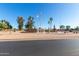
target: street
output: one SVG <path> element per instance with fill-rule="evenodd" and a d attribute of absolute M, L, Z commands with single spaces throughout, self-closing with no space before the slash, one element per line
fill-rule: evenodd
<path fill-rule="evenodd" d="M 70 40 L 42 40 L 28 41 L 8 41 L 10 42 L 4 41 L 6 42 L 2 41 L 4 42 L 0 42 L 0 56 L 79 56 L 79 40 L 75 40 L 74 39 Z"/>

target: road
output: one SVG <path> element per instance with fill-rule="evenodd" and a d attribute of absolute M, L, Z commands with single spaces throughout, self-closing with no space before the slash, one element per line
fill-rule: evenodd
<path fill-rule="evenodd" d="M 3 42 L 5 41 L 1 42 L 0 43 L 0 56 L 79 56 L 79 40 L 73 40 L 75 39 L 71 40 L 42 40 L 28 41 L 15 41 Z"/>

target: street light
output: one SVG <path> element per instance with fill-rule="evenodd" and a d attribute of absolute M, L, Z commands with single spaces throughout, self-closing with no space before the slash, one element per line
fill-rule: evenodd
<path fill-rule="evenodd" d="M 37 17 L 37 20 L 39 20 L 39 15 L 35 16 Z M 39 32 L 39 24 L 38 27 L 37 32 Z"/>
<path fill-rule="evenodd" d="M 41 11 L 36 17 L 37 17 L 40 23 L 39 24 L 39 29 L 38 27 L 39 31 L 39 33 L 42 27 L 42 23 L 41 19 L 39 19 L 43 17 L 41 17 L 42 15 Z M 40 17 L 40 18 L 39 18 L 39 17 Z"/>

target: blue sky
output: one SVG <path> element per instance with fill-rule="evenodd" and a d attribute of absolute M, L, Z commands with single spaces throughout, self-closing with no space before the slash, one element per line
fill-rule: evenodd
<path fill-rule="evenodd" d="M 0 3 L 0 20 L 4 19 L 10 22 L 13 27 L 16 28 L 17 28 L 18 25 L 16 21 L 18 16 L 23 16 L 23 17 L 25 21 L 25 24 L 27 22 L 27 18 L 30 16 L 33 16 L 34 18 L 36 28 L 37 27 L 41 26 L 40 25 L 45 28 L 48 28 L 48 23 L 49 17 L 53 17 L 53 22 L 52 26 L 55 24 L 58 29 L 59 27 L 59 26 L 63 24 L 64 25 L 70 25 L 72 27 L 79 26 L 79 4 L 69 4 L 65 3 L 67 4 L 62 3 L 64 4 L 58 3 L 60 4 L 56 3 L 48 3 L 50 4 L 46 3 L 45 4 L 43 3 L 34 3 L 36 4 L 32 3 L 18 3 L 20 4 L 16 3 L 8 3 L 10 4 L 6 3 Z M 38 14 L 39 16 L 37 19 Z"/>

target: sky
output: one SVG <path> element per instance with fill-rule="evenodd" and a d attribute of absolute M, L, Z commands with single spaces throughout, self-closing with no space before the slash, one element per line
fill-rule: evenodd
<path fill-rule="evenodd" d="M 69 25 L 73 28 L 74 27 L 79 26 L 79 4 L 75 3 L 76 4 L 70 3 L 71 4 L 65 3 L 61 4 L 63 3 L 0 3 L 0 20 L 4 19 L 10 22 L 11 25 L 15 28 L 19 27 L 18 26 L 17 21 L 17 17 L 19 16 L 23 16 L 24 20 L 24 26 L 27 21 L 29 16 L 30 16 L 34 17 L 35 25 L 36 28 L 40 27 L 40 26 L 44 28 L 48 28 L 49 24 L 48 23 L 49 18 L 52 17 L 53 19 L 52 28 L 54 24 L 56 27 L 57 28 L 59 28 L 60 25 Z"/>

